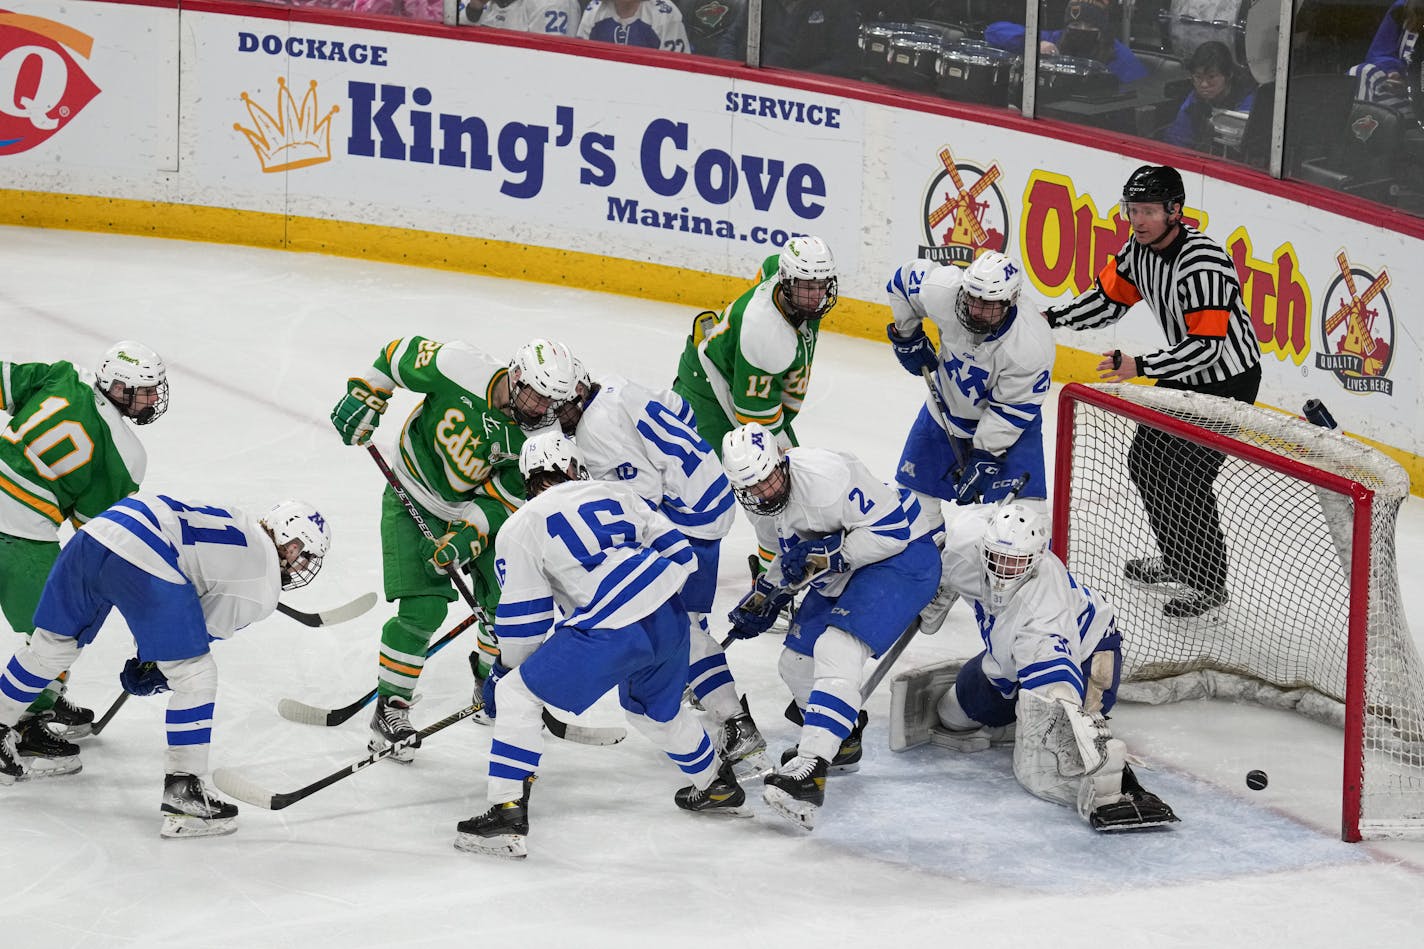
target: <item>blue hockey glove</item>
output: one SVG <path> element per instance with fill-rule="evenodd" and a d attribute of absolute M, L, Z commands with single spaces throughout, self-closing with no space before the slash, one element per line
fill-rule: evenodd
<path fill-rule="evenodd" d="M 909 337 L 899 336 L 895 323 L 887 325 L 887 335 L 892 345 L 896 357 L 906 371 L 916 376 L 921 375 L 922 369 L 927 368 L 933 372 L 937 369 L 938 356 L 924 331 L 922 323 Z"/>
<path fill-rule="evenodd" d="M 787 590 L 775 586 L 762 575 L 756 579 L 753 590 L 727 615 L 732 626 L 729 635 L 735 639 L 750 639 L 768 630 L 774 623 L 785 605 L 793 598 Z"/>
<path fill-rule="evenodd" d="M 348 392 L 331 412 L 331 421 L 347 445 L 363 445 L 369 440 L 387 406 L 387 401 L 393 393 L 373 386 L 361 378 L 348 379 Z"/>
<path fill-rule="evenodd" d="M 1000 472 L 1002 465 L 1002 457 L 981 449 L 975 449 L 970 455 L 959 475 L 956 486 L 956 504 L 969 504 L 977 502 L 984 491 L 988 489 Z"/>
<path fill-rule="evenodd" d="M 784 579 L 789 583 L 797 583 L 810 576 L 823 572 L 841 573 L 848 569 L 842 550 L 844 535 L 838 532 L 822 538 L 800 541 L 784 553 L 781 558 L 781 568 Z"/>
<path fill-rule="evenodd" d="M 141 662 L 138 657 L 133 657 L 126 662 L 119 676 L 121 685 L 125 692 L 138 696 L 147 696 L 170 691 L 166 677 L 154 662 Z"/>
<path fill-rule="evenodd" d="M 489 676 L 484 680 L 482 687 L 483 712 L 491 721 L 496 717 L 495 686 L 502 677 L 510 672 L 510 669 L 498 661 L 492 666 Z"/>

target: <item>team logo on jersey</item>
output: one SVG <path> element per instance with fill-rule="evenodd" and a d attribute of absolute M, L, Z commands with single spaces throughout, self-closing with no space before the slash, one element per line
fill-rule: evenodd
<path fill-rule="evenodd" d="M 64 24 L 43 18 L 0 10 L 0 155 L 20 154 L 42 144 L 72 121 L 101 91 L 74 57 L 89 59 L 93 44 L 92 37 Z"/>
<path fill-rule="evenodd" d="M 256 154 L 264 173 L 285 172 L 331 161 L 331 120 L 340 108 L 334 105 L 323 115 L 319 106 L 316 81 L 312 80 L 299 105 L 284 79 L 279 75 L 275 114 L 258 105 L 244 90 L 240 97 L 251 119 L 252 129 L 235 122 L 233 129 L 244 135 Z"/>
<path fill-rule="evenodd" d="M 999 166 L 991 164 L 987 169 L 971 164 L 956 161 L 949 147 L 945 145 L 938 153 L 941 168 L 930 181 L 925 193 L 922 209 L 926 244 L 920 247 L 920 256 L 938 263 L 966 266 L 983 251 L 1007 252 L 1008 213 L 1006 199 L 996 183 L 1000 175 Z"/>
<path fill-rule="evenodd" d="M 1326 294 L 1321 312 L 1322 332 L 1315 366 L 1333 372 L 1344 388 L 1352 392 L 1392 394 L 1393 382 L 1386 377 L 1391 362 L 1395 324 L 1392 306 L 1386 291 L 1390 281 L 1387 270 L 1376 273 L 1351 265 L 1343 249 L 1336 257 L 1340 272 Z"/>
<path fill-rule="evenodd" d="M 632 463 L 624 462 L 615 469 L 617 477 L 621 480 L 631 481 L 636 479 L 638 475 L 638 470 Z"/>

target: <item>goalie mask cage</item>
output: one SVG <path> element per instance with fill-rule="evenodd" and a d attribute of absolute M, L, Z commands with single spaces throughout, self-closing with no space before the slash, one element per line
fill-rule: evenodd
<path fill-rule="evenodd" d="M 1147 386 L 1070 384 L 1060 394 L 1052 548 L 1085 584 L 1108 595 L 1124 628 L 1123 698 L 1157 702 L 1208 696 L 1237 698 L 1300 712 L 1344 728 L 1342 838 L 1424 836 L 1424 673 L 1402 610 L 1394 543 L 1396 514 L 1409 492 L 1408 475 L 1394 460 L 1359 442 L 1293 417 L 1227 399 Z M 1211 570 L 1211 528 L 1181 542 L 1194 558 L 1194 578 L 1226 576 L 1227 604 L 1196 618 L 1167 618 L 1162 609 L 1168 598 L 1189 589 L 1179 582 L 1150 589 L 1123 578 L 1127 560 L 1161 555 L 1142 500 L 1142 488 L 1171 505 L 1210 479 L 1204 459 L 1222 461 L 1214 487 L 1227 562 Z M 1178 438 L 1220 453 L 1188 449 Z M 1176 449 L 1164 459 L 1161 449 L 1169 443 Z"/>

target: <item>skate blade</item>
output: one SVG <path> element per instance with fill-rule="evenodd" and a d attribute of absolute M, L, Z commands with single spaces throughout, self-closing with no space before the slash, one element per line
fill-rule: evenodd
<path fill-rule="evenodd" d="M 838 775 L 854 773 L 860 771 L 861 763 L 858 761 L 839 765 L 832 764 L 828 766 L 828 775 L 834 774 Z"/>
<path fill-rule="evenodd" d="M 716 807 L 693 811 L 692 813 L 713 817 L 744 818 L 752 818 L 755 814 L 749 805 L 744 805 Z"/>
<path fill-rule="evenodd" d="M 1170 818 L 1148 819 L 1130 823 L 1103 823 L 1095 821 L 1091 822 L 1092 829 L 1100 833 L 1126 833 L 1144 831 L 1153 831 L 1161 829 L 1171 829 L 1171 825 L 1181 821 L 1175 817 Z"/>
<path fill-rule="evenodd" d="M 22 756 L 22 760 L 25 764 L 28 778 L 41 778 L 56 777 L 78 773 L 82 770 L 82 762 L 78 755 L 61 758 L 31 758 Z"/>
<path fill-rule="evenodd" d="M 781 789 L 774 787 L 766 787 L 763 794 L 764 800 L 775 812 L 803 830 L 808 832 L 813 831 L 820 806 L 809 802 L 799 800 Z"/>
<path fill-rule="evenodd" d="M 743 782 L 754 778 L 759 779 L 770 773 L 775 767 L 766 752 L 762 750 L 748 755 L 733 762 L 733 771 L 739 782 Z"/>
<path fill-rule="evenodd" d="M 524 835 L 510 834 L 488 837 L 483 837 L 476 834 L 458 833 L 454 843 L 455 848 L 463 852 L 495 856 L 511 859 L 525 859 L 527 855 L 527 843 Z"/>
<path fill-rule="evenodd" d="M 401 764 L 411 764 L 415 759 L 415 751 L 413 747 L 408 746 L 387 757 L 388 759 Z M 368 740 L 367 750 L 369 754 L 377 754 L 391 746 L 383 740 Z"/>
<path fill-rule="evenodd" d="M 59 725 L 51 722 L 48 727 L 56 737 L 66 740 L 74 740 L 91 736 L 93 731 L 92 723 L 72 726 Z"/>
<path fill-rule="evenodd" d="M 237 817 L 212 819 L 180 814 L 164 814 L 160 833 L 161 837 L 171 839 L 211 836 L 220 836 L 234 833 L 237 829 Z"/>

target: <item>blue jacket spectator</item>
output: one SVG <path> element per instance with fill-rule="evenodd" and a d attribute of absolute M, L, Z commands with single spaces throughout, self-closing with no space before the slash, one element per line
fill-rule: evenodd
<path fill-rule="evenodd" d="M 1424 0 L 1397 0 L 1388 9 L 1376 33 L 1363 63 L 1350 69 L 1347 74 L 1357 78 L 1356 100 L 1377 103 L 1403 111 L 1409 108 L 1407 81 L 1408 70 L 1407 57 L 1418 54 L 1417 45 L 1424 22 Z"/>
<path fill-rule="evenodd" d="M 1201 43 L 1184 65 L 1192 78 L 1193 88 L 1184 101 L 1174 120 L 1162 133 L 1161 139 L 1170 144 L 1201 151 L 1209 151 L 1213 140 L 1210 121 L 1213 110 L 1220 109 L 1250 112 L 1258 86 L 1249 71 L 1237 65 L 1229 48 L 1218 40 Z"/>
<path fill-rule="evenodd" d="M 1149 70 L 1126 45 L 1113 38 L 1109 23 L 1109 8 L 1105 0 L 1072 0 L 1065 10 L 1065 26 L 1062 30 L 1040 31 L 1040 55 L 1061 55 L 1096 59 L 1104 63 L 1123 85 L 1148 77 Z M 1022 24 L 1002 21 L 989 24 L 985 32 L 985 39 L 990 45 L 1013 52 L 1022 52 L 1024 44 L 1025 28 Z"/>
<path fill-rule="evenodd" d="M 854 76 L 857 71 L 859 25 L 857 9 L 850 0 L 765 0 L 762 6 L 761 65 L 839 76 Z M 739 17 L 736 28 L 723 34 L 717 56 L 727 59 L 743 59 L 745 55 L 747 28 L 746 12 Z"/>

